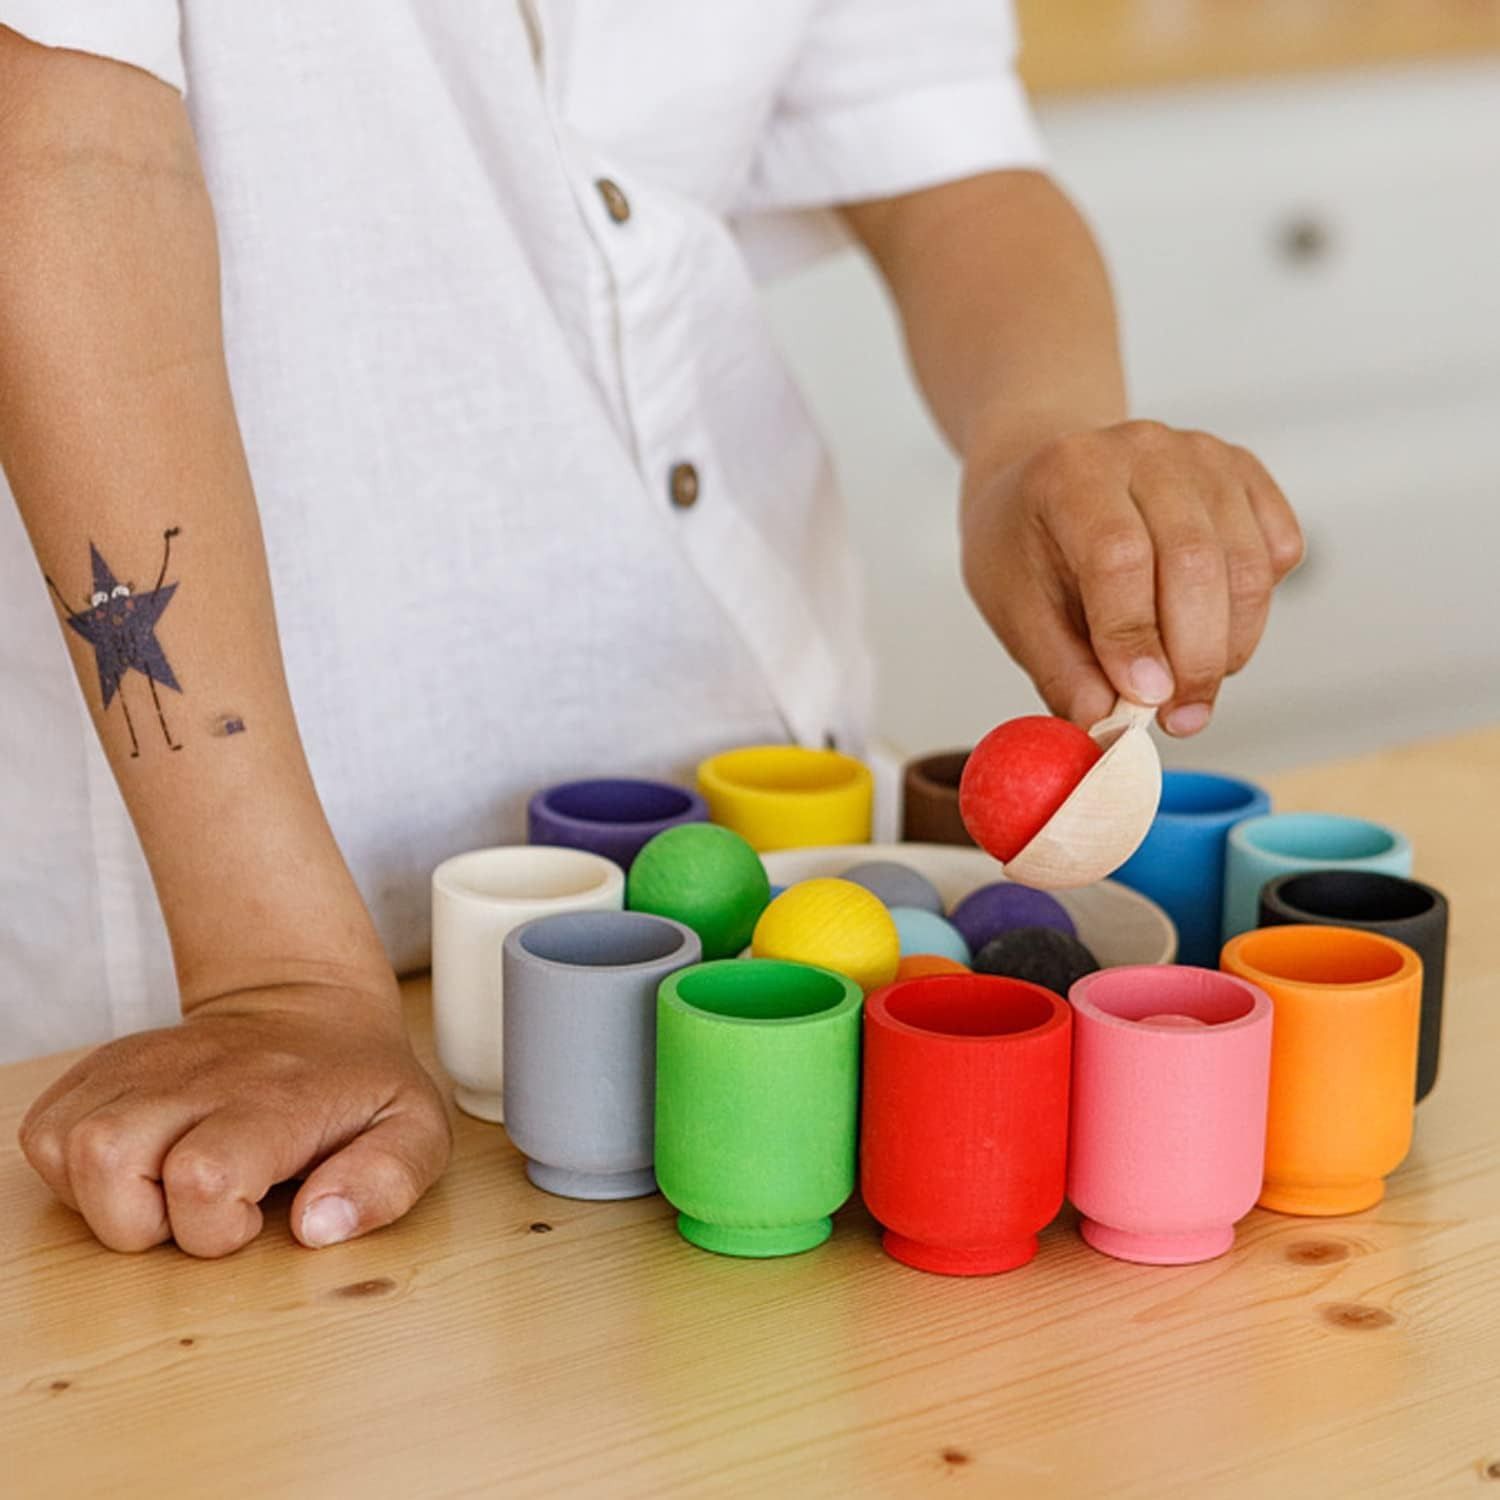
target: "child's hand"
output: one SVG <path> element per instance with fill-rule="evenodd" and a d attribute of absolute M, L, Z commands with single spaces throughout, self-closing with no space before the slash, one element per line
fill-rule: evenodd
<path fill-rule="evenodd" d="M 1302 559 L 1303 541 L 1295 516 L 1275 482 L 1252 454 L 1205 434 L 1134 421 L 1053 439 L 1018 463 L 972 457 L 966 473 L 962 523 L 964 580 L 982 613 L 1053 711 L 1086 726 L 1109 711 L 1117 692 L 1141 703 L 1161 705 L 1160 721 L 1170 734 L 1191 735 L 1206 727 L 1223 678 L 1246 664 L 1263 632 L 1273 589 Z"/>
<path fill-rule="evenodd" d="M 140 1251 L 171 1238 L 189 1254 L 208 1257 L 227 1255 L 253 1239 L 262 1227 L 258 1203 L 272 1185 L 308 1170 L 291 1210 L 292 1231 L 307 1245 L 330 1244 L 387 1224 L 404 1214 L 443 1170 L 450 1150 L 450 1126 L 438 1091 L 409 1048 L 397 1016 L 364 1000 L 310 987 L 286 987 L 229 995 L 201 1005 L 180 1026 L 129 1036 L 102 1047 L 71 1069 L 36 1101 L 23 1122 L 19 1138 L 28 1159 L 62 1201 L 79 1212 L 106 1247 Z"/>

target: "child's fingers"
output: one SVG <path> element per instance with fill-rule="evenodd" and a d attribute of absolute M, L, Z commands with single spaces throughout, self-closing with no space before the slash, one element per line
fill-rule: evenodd
<path fill-rule="evenodd" d="M 1226 669 L 1230 620 L 1226 563 L 1223 544 L 1202 497 L 1207 478 L 1184 467 L 1164 464 L 1141 465 L 1131 479 L 1131 493 L 1151 538 L 1155 555 L 1156 606 L 1176 688 L 1160 720 L 1169 733 L 1195 733 L 1206 725 Z"/>
<path fill-rule="evenodd" d="M 1078 634 L 1064 607 L 1037 591 L 1026 591 L 1012 601 L 1017 607 L 1004 635 L 1012 656 L 1031 678 L 1039 695 L 1053 713 L 1086 728 L 1109 713 L 1118 692 L 1103 671 L 1088 641 Z"/>
<path fill-rule="evenodd" d="M 1226 674 L 1234 674 L 1243 668 L 1254 653 L 1268 621 L 1276 576 L 1265 538 L 1257 522 L 1248 494 L 1232 484 L 1221 489 L 1215 508 L 1215 520 L 1225 553 L 1230 616 Z"/>
<path fill-rule="evenodd" d="M 436 1101 L 415 1094 L 403 1097 L 379 1120 L 311 1173 L 293 1201 L 291 1224 L 300 1242 L 314 1249 L 340 1242 L 393 1222 L 405 1214 L 442 1172 L 447 1162 L 451 1143 L 448 1121 Z"/>
<path fill-rule="evenodd" d="M 1251 508 L 1265 542 L 1275 581 L 1279 582 L 1300 564 L 1305 554 L 1305 540 L 1295 513 L 1279 486 L 1257 457 L 1247 449 L 1236 447 L 1232 452 L 1248 494 Z"/>
<path fill-rule="evenodd" d="M 1139 703 L 1155 706 L 1172 698 L 1175 676 L 1159 626 L 1156 583 L 1156 552 L 1148 525 L 1126 491 L 1121 490 L 1079 497 L 1054 513 L 1053 532 L 1068 567 L 1075 576 L 1092 652 L 1116 691 Z"/>
<path fill-rule="evenodd" d="M 66 1131 L 65 1150 L 69 1187 L 78 1209 L 97 1238 L 110 1249 L 128 1252 L 145 1250 L 172 1237 L 162 1177 L 163 1163 L 174 1142 L 201 1117 L 201 1108 L 182 1098 L 131 1095 L 107 1104 L 74 1121 Z"/>
<path fill-rule="evenodd" d="M 259 1202 L 274 1184 L 292 1177 L 323 1149 L 322 1114 L 238 1103 L 211 1113 L 176 1140 L 162 1162 L 161 1175 L 173 1240 L 188 1254 L 209 1259 L 227 1255 L 253 1240 L 263 1226 Z"/>

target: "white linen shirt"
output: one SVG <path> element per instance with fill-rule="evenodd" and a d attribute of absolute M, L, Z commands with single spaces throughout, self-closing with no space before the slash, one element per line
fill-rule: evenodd
<path fill-rule="evenodd" d="M 456 850 L 522 838 L 525 796 L 550 781 L 591 773 L 688 775 L 700 756 L 737 743 L 788 739 L 861 748 L 871 695 L 857 585 L 830 463 L 769 336 L 750 267 L 780 267 L 829 239 L 832 206 L 998 168 L 1037 165 L 1040 151 L 1013 65 L 1013 20 L 1000 0 L 259 0 L 0 0 L 0 21 L 39 43 L 98 53 L 143 68 L 186 95 L 218 220 L 230 375 L 262 516 L 290 689 L 316 783 L 341 846 L 399 970 L 426 962 L 431 866 Z M 0 1060 L 103 1038 L 177 1018 L 170 952 L 143 858 L 71 674 L 56 615 L 11 503 L 1 503 L 0 539 Z M 175 714 L 188 736 L 219 705 L 195 701 L 190 680 Z M 191 591 L 191 538 L 182 537 L 173 573 Z"/>

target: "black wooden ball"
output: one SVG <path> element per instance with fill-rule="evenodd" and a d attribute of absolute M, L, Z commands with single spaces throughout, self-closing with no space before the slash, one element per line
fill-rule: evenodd
<path fill-rule="evenodd" d="M 981 949 L 973 964 L 976 972 L 1015 978 L 1038 984 L 1065 998 L 1072 984 L 1078 979 L 1101 968 L 1091 951 L 1075 937 L 1052 928 L 1036 926 L 1014 928 L 994 938 Z"/>

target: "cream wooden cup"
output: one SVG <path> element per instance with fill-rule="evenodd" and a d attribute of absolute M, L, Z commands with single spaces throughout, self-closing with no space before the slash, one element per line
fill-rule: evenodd
<path fill-rule="evenodd" d="M 432 1002 L 437 1055 L 455 1084 L 455 1103 L 468 1114 L 496 1123 L 503 1121 L 502 1008 L 502 942 L 512 929 L 535 918 L 573 910 L 619 910 L 623 907 L 624 873 L 614 862 L 586 851 L 550 846 L 507 846 L 473 851 L 445 860 L 432 875 Z"/>

